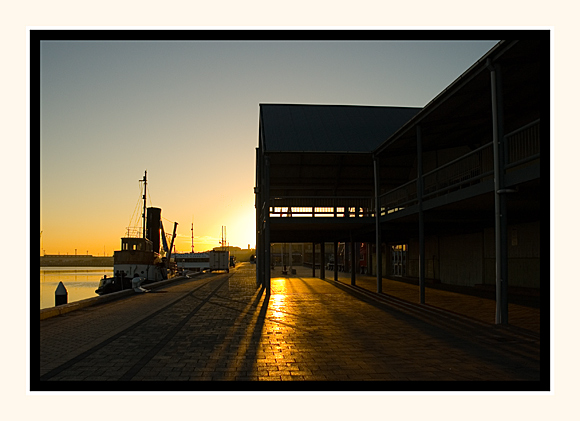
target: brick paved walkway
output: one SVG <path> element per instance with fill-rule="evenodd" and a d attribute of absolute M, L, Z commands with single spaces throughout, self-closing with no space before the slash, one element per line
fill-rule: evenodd
<path fill-rule="evenodd" d="M 425 301 L 426 305 L 456 313 L 490 324 L 495 324 L 496 303 L 494 299 L 487 298 L 438 289 L 426 284 Z M 509 324 L 514 327 L 527 330 L 536 334 L 540 334 L 540 309 L 536 307 L 510 303 L 508 305 L 508 312 Z M 420 303 L 420 294 L 418 285 L 396 280 L 396 278 L 390 279 L 383 278 L 382 293 L 378 295 L 395 297 L 413 303 Z M 376 277 L 357 274 L 355 290 L 360 289 L 376 295 Z M 312 268 L 296 267 L 297 276 L 304 277 L 312 277 Z M 338 281 L 345 285 L 351 286 L 351 273 L 339 273 Z M 327 270 L 325 276 L 327 280 L 332 280 L 334 276 L 333 272 Z M 281 268 L 275 268 L 272 273 L 281 275 Z M 320 271 L 316 270 L 317 277 Z"/>
<path fill-rule="evenodd" d="M 540 380 L 540 339 L 433 309 L 361 299 L 327 281 L 309 277 L 271 278 L 271 296 L 255 287 L 255 265 L 242 264 L 229 274 L 215 274 L 178 282 L 153 293 L 135 295 L 116 302 L 87 308 L 40 322 L 40 375 L 39 390 L 52 389 L 67 390 L 69 381 L 75 381 L 75 390 L 91 389 L 96 381 L 110 382 L 98 387 L 108 390 L 124 389 L 120 382 L 131 382 L 132 388 L 147 388 L 147 382 L 176 381 L 183 389 L 213 390 L 225 387 L 229 390 L 274 390 L 262 383 L 225 383 L 220 380 L 253 381 L 272 380 L 358 381 L 369 380 L 392 381 L 520 381 L 528 385 Z M 380 383 L 355 390 L 390 390 L 390 385 Z M 447 388 L 469 391 L 470 387 L 452 382 Z M 159 390 L 156 383 L 150 387 Z"/>

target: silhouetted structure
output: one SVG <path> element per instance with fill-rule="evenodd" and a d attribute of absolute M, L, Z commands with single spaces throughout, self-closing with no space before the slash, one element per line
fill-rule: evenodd
<path fill-rule="evenodd" d="M 540 138 L 549 148 L 549 35 L 548 31 L 537 40 L 501 41 L 454 82 L 423 108 L 260 104 L 259 141 L 256 158 L 257 284 L 269 287 L 271 260 L 269 244 L 274 243 L 310 243 L 315 253 L 317 244 L 333 243 L 334 255 L 339 256 L 339 241 L 355 263 L 360 243 L 364 243 L 369 273 L 377 276 L 377 293 L 382 291 L 383 276 L 404 276 L 419 279 L 420 302 L 424 302 L 425 280 L 459 285 L 495 287 L 497 303 L 496 323 L 507 323 L 507 285 L 540 289 Z M 323 278 L 326 258 L 323 251 L 317 260 Z M 356 282 L 356 268 L 352 272 L 352 285 Z"/>

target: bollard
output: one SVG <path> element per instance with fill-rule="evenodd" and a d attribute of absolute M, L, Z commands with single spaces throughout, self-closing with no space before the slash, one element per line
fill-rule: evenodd
<path fill-rule="evenodd" d="M 68 300 L 68 293 L 63 283 L 61 282 L 60 281 L 55 292 L 55 306 L 64 305 L 62 304 L 67 304 Z"/>

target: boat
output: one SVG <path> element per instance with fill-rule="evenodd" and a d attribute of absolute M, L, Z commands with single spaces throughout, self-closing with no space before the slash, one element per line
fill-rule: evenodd
<path fill-rule="evenodd" d="M 171 246 L 167 247 L 161 216 L 161 208 L 146 207 L 146 195 L 147 171 L 141 181 L 145 184 L 143 198 L 143 225 L 142 230 L 128 228 L 126 237 L 121 238 L 121 249 L 114 252 L 114 268 L 112 277 L 103 276 L 96 291 L 98 296 L 128 289 L 132 289 L 137 292 L 148 292 L 141 286 L 167 279 L 177 274 L 175 263 L 171 259 L 171 251 L 176 233 L 177 223 L 174 223 L 173 235 L 171 241 Z M 161 239 L 163 240 L 163 248 L 165 252 L 165 256 L 160 255 Z"/>

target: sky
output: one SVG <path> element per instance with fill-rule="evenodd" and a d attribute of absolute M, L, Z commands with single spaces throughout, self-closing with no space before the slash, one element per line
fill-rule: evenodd
<path fill-rule="evenodd" d="M 255 213 L 253 188 L 255 184 L 255 149 L 258 144 L 259 103 L 337 104 L 423 107 L 495 45 L 498 41 L 328 41 L 324 42 L 236 41 L 42 41 L 40 47 L 40 159 L 40 194 L 41 254 L 75 254 L 110 255 L 119 248 L 128 226 L 141 226 L 140 209 L 142 201 L 139 181 L 147 170 L 148 186 L 147 205 L 161 208 L 165 232 L 172 232 L 174 222 L 178 222 L 176 248 L 178 252 L 191 252 L 191 228 L 194 223 L 194 250 L 198 252 L 218 247 L 221 238 L 222 226 L 226 227 L 228 244 L 242 248 L 255 247 Z"/>

